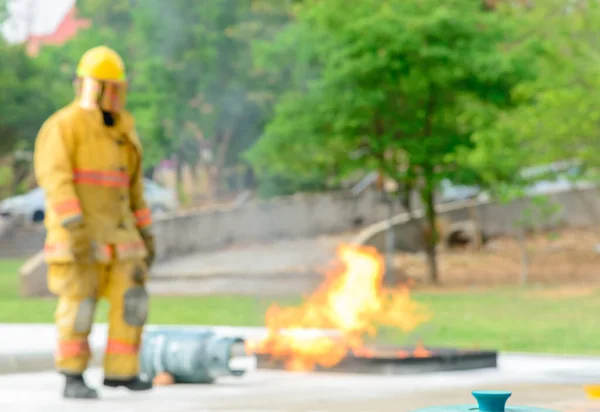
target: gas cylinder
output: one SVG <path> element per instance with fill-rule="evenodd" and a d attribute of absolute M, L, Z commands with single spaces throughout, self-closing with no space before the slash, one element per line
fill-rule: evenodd
<path fill-rule="evenodd" d="M 512 393 L 504 391 L 473 391 L 472 394 L 475 398 L 477 402 L 477 405 L 465 405 L 443 406 L 421 409 L 412 412 L 466 412 L 470 411 L 487 412 L 561 412 L 554 410 L 523 406 L 505 406 Z"/>
<path fill-rule="evenodd" d="M 177 328 L 163 328 L 144 332 L 140 354 L 140 371 L 144 378 L 150 380 L 159 374 L 165 372 L 173 376 L 175 383 L 212 383 L 218 378 L 224 376 L 241 376 L 256 363 L 255 357 L 246 355 L 244 339 L 237 337 L 222 337 L 209 330 L 184 330 Z"/>

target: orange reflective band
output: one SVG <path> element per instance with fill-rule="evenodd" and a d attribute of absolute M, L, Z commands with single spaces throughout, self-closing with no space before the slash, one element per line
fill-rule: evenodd
<path fill-rule="evenodd" d="M 81 214 L 81 208 L 80 203 L 78 199 L 73 198 L 60 202 L 53 205 L 54 210 L 57 215 L 74 214 Z"/>
<path fill-rule="evenodd" d="M 74 340 L 70 341 L 63 341 L 59 342 L 58 350 L 59 356 L 65 358 L 86 355 L 90 353 L 90 348 L 87 340 Z"/>
<path fill-rule="evenodd" d="M 132 242 L 128 243 L 122 243 L 117 245 L 117 249 L 124 251 L 128 251 L 128 250 L 144 248 L 145 244 L 142 242 Z"/>
<path fill-rule="evenodd" d="M 72 255 L 71 250 L 68 244 L 64 243 L 56 243 L 52 244 L 44 244 L 44 255 L 46 259 L 56 260 L 57 259 L 64 260 L 68 260 L 72 259 Z"/>
<path fill-rule="evenodd" d="M 146 208 L 138 210 L 133 214 L 135 214 L 137 227 L 144 227 L 148 226 L 152 224 L 152 215 L 150 209 Z"/>
<path fill-rule="evenodd" d="M 132 344 L 119 341 L 111 339 L 109 339 L 107 344 L 106 351 L 107 354 L 116 354 L 135 355 L 138 353 L 140 346 L 136 344 Z"/>
<path fill-rule="evenodd" d="M 114 248 L 110 245 L 109 245 L 100 244 L 96 246 L 96 252 L 101 256 L 97 256 L 103 261 L 106 261 L 112 259 L 114 255 Z"/>
<path fill-rule="evenodd" d="M 46 244 L 44 245 L 44 249 L 48 251 L 67 250 L 69 249 L 69 244 L 65 243 L 55 243 L 53 244 Z"/>
<path fill-rule="evenodd" d="M 69 252 L 70 250 L 70 245 L 67 243 L 56 243 L 52 244 L 45 244 L 44 247 L 44 251 L 47 253 L 60 253 Z"/>
<path fill-rule="evenodd" d="M 129 187 L 129 175 L 124 172 L 101 171 L 95 170 L 74 169 L 74 182 L 79 184 L 99 186 L 116 187 Z"/>
<path fill-rule="evenodd" d="M 151 212 L 149 208 L 145 208 L 137 210 L 135 213 L 136 218 L 139 218 L 137 219 L 148 216 L 151 216 Z"/>

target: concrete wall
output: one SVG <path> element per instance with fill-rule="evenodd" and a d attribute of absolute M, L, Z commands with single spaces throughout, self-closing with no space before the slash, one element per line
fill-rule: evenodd
<path fill-rule="evenodd" d="M 198 251 L 218 249 L 232 244 L 261 242 L 287 238 L 311 237 L 323 234 L 341 233 L 375 223 L 387 217 L 387 206 L 381 199 L 381 195 L 373 190 L 367 190 L 357 197 L 347 192 L 342 192 L 323 194 L 301 194 L 264 201 L 255 201 L 236 208 L 220 209 L 184 214 L 157 220 L 154 228 L 157 239 L 157 260 L 164 260 Z"/>
<path fill-rule="evenodd" d="M 484 237 L 491 237 L 496 235 L 517 233 L 520 228 L 516 223 L 522 217 L 524 210 L 532 205 L 531 200 L 526 198 L 506 204 L 473 201 L 455 202 L 438 207 L 439 217 L 453 224 L 470 221 L 476 224 Z M 579 227 L 600 224 L 600 188 L 587 188 L 585 189 L 571 190 L 555 193 L 548 196 L 550 202 L 558 207 L 557 213 L 550 219 L 540 219 L 531 221 L 535 227 L 540 229 L 560 226 Z M 390 224 L 394 226 L 395 244 L 397 249 L 411 252 L 422 250 L 422 242 L 418 225 L 423 213 L 419 211 L 415 213 L 418 221 L 411 221 L 406 213 L 395 216 L 391 221 L 382 221 L 367 228 L 354 239 L 354 243 L 371 245 L 383 251 L 386 243 L 386 233 Z"/>
<path fill-rule="evenodd" d="M 155 231 L 157 239 L 157 261 L 165 260 L 199 251 L 215 250 L 232 244 L 264 242 L 285 238 L 313 237 L 324 234 L 335 234 L 366 227 L 362 238 L 375 236 L 387 228 L 387 205 L 381 201 L 381 195 L 372 189 L 358 196 L 345 192 L 322 194 L 302 194 L 265 201 L 257 201 L 237 207 L 223 208 L 198 212 L 188 212 L 155 221 Z M 481 203 L 469 212 L 465 207 L 470 202 L 459 202 L 440 206 L 440 213 L 453 222 L 475 219 L 481 222 L 483 232 L 488 236 L 515 231 L 515 223 L 528 201 L 523 200 L 507 204 Z M 600 198 L 597 188 L 562 192 L 550 196 L 551 200 L 562 206 L 557 220 L 572 227 L 593 224 L 590 210 L 600 217 Z M 0 255 L 5 257 L 9 254 L 32 255 L 43 246 L 43 231 L 26 229 L 16 234 L 12 225 L 0 241 Z M 398 247 L 411 249 L 411 245 L 401 246 L 407 242 L 412 244 L 416 228 L 403 223 L 409 217 L 399 214 L 393 221 L 399 226 L 397 239 Z"/>
<path fill-rule="evenodd" d="M 189 213 L 156 221 L 155 227 L 157 238 L 158 260 L 170 259 L 197 251 L 216 249 L 235 243 L 258 242 L 283 238 L 313 237 L 318 235 L 339 233 L 355 229 L 364 224 L 369 225 L 353 240 L 357 243 L 373 245 L 381 250 L 385 247 L 386 230 L 389 222 L 385 220 L 387 216 L 387 207 L 377 192 L 371 191 L 357 197 L 344 193 L 309 195 L 304 194 L 245 205 L 239 208 L 223 209 L 194 213 Z M 526 198 L 509 204 L 499 204 L 487 202 L 480 203 L 473 201 L 459 202 L 443 205 L 438 208 L 440 215 L 451 223 L 476 222 L 486 236 L 511 233 L 516 231 L 515 221 L 521 216 L 523 209 L 530 203 Z M 550 200 L 561 207 L 554 221 L 544 222 L 542 226 L 550 226 L 562 224 L 570 226 L 588 226 L 598 222 L 593 216 L 600 216 L 600 192 L 596 189 L 587 189 L 579 191 L 567 191 L 551 195 Z M 39 255 L 35 255 L 20 271 L 23 296 L 37 296 L 45 294 L 45 265 Z M 405 213 L 394 217 L 391 221 L 394 227 L 396 246 L 399 250 L 414 251 L 422 250 L 421 237 L 415 222 L 408 223 L 409 218 Z M 415 215 L 422 216 L 419 210 Z"/>
<path fill-rule="evenodd" d="M 237 207 L 219 208 L 197 212 L 183 212 L 179 214 L 156 219 L 154 227 L 157 240 L 157 261 L 176 257 L 199 251 L 212 250 L 236 243 L 252 243 L 287 238 L 311 237 L 323 234 L 336 234 L 370 225 L 387 217 L 387 206 L 381 200 L 381 195 L 373 190 L 366 190 L 362 195 L 355 196 L 347 192 L 320 194 L 301 194 L 264 201 L 254 201 Z M 45 230 L 42 225 L 25 225 L 20 218 L 6 221 L 0 228 L 0 258 L 14 258 L 32 256 L 44 247 Z"/>
<path fill-rule="evenodd" d="M 38 224 L 32 224 L 25 219 L 20 217 L 14 217 L 3 222 L 3 229 L 0 229 L 0 258 L 26 258 L 33 255 L 42 249 L 44 244 L 46 232 L 43 226 Z"/>
<path fill-rule="evenodd" d="M 47 297 L 52 295 L 47 286 L 47 274 L 48 268 L 45 261 L 43 251 L 41 251 L 36 253 L 33 257 L 29 258 L 19 271 L 19 283 L 20 295 L 24 297 Z"/>
<path fill-rule="evenodd" d="M 370 225 L 387 217 L 387 207 L 376 190 L 366 190 L 359 197 L 347 192 L 320 194 L 301 194 L 264 201 L 251 202 L 238 207 L 222 208 L 198 212 L 188 212 L 163 218 L 157 219 L 154 226 L 157 250 L 157 261 L 171 259 L 195 252 L 218 249 L 236 243 L 253 243 L 286 238 L 314 237 L 319 235 L 340 233 Z M 26 296 L 48 296 L 46 285 L 46 266 L 40 253 L 36 252 L 43 247 L 43 228 L 36 232 L 29 232 L 22 230 L 18 237 L 8 235 L 0 245 L 9 253 L 16 254 L 15 248 L 10 246 L 20 239 L 18 245 L 27 244 L 35 248 L 34 250 L 27 249 L 28 256 L 32 256 L 20 270 L 21 295 Z"/>

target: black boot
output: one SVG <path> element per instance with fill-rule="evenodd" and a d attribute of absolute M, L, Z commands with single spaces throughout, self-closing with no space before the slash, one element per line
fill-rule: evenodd
<path fill-rule="evenodd" d="M 152 389 L 152 383 L 150 382 L 144 381 L 139 378 L 140 377 L 136 377 L 131 379 L 125 380 L 110 379 L 104 378 L 104 386 L 110 387 L 114 388 L 123 387 L 131 391 L 146 391 Z"/>
<path fill-rule="evenodd" d="M 82 375 L 66 375 L 66 381 L 64 390 L 63 395 L 64 398 L 79 399 L 96 399 L 99 397 L 97 391 L 87 386 Z"/>

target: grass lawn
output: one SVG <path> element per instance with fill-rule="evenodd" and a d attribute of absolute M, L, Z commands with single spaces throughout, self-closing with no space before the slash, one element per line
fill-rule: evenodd
<path fill-rule="evenodd" d="M 429 307 L 434 315 L 433 320 L 409 336 L 403 336 L 394 330 L 382 330 L 380 340 L 400 343 L 421 340 L 428 346 L 449 346 L 491 348 L 514 351 L 600 354 L 600 292 L 595 289 L 497 289 L 453 292 L 423 291 L 414 293 L 414 298 Z M 217 324 L 240 326 L 261 326 L 268 302 L 263 298 L 232 296 L 217 296 L 213 297 L 154 297 L 151 302 L 150 324 Z M 0 322 L 52 322 L 55 303 L 55 299 L 23 299 L 18 296 L 18 282 L 17 271 L 22 261 L 0 261 Z M 107 309 L 105 304 L 100 307 L 97 320 L 105 322 Z"/>

